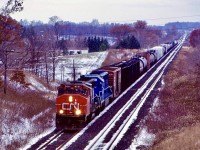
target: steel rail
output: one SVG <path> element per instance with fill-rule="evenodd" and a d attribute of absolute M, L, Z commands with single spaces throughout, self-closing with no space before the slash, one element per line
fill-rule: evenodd
<path fill-rule="evenodd" d="M 161 76 L 164 69 L 172 59 L 173 58 L 174 58 L 178 51 L 172 51 L 170 55 L 168 56 L 166 60 L 162 62 L 162 63 L 151 76 L 142 86 L 138 91 L 137 89 L 137 91 L 131 98 L 118 112 L 104 128 L 89 144 L 85 149 L 98 149 L 101 147 L 98 147 L 102 142 L 111 129 L 113 128 L 115 124 L 119 119 L 125 112 L 130 106 L 135 99 L 144 92 L 141 90 L 140 89 L 144 89 L 153 79 L 155 77 L 159 74 Z M 180 42 L 179 46 L 177 46 L 177 49 L 180 49 L 182 46 L 183 42 Z"/>
<path fill-rule="evenodd" d="M 41 150 L 48 146 L 49 144 L 62 134 L 64 133 L 64 130 L 60 130 L 59 132 L 52 136 L 48 139 L 47 139 L 45 143 L 44 143 L 38 148 L 37 149 L 37 150 Z"/>

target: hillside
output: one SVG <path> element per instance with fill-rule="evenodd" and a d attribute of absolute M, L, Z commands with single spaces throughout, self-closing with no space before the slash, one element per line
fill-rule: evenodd
<path fill-rule="evenodd" d="M 3 94 L 3 73 L 0 77 L 0 108 L 1 106 L 0 113 L 0 141 L 1 149 L 5 149 L 14 150 L 17 148 L 23 147 L 28 148 L 30 144 L 47 134 L 55 129 L 55 101 L 57 93 L 57 87 L 59 82 L 67 81 L 67 79 L 71 80 L 71 75 L 73 63 L 72 63 L 74 59 L 76 69 L 79 74 L 84 74 L 88 72 L 101 66 L 102 63 L 107 55 L 107 52 L 101 52 L 99 53 L 95 53 L 70 56 L 63 56 L 59 57 L 57 66 L 56 71 L 56 75 L 57 83 L 50 83 L 50 85 L 47 85 L 45 80 L 38 77 L 32 74 L 27 72 L 17 71 L 8 71 L 8 83 L 7 94 Z M 0 70 L 0 74 L 4 71 Z"/>
<path fill-rule="evenodd" d="M 119 62 L 125 60 L 127 60 L 134 56 L 143 52 L 144 52 L 144 49 L 110 49 L 107 56 L 105 60 L 102 64 L 102 66 L 104 66 Z"/>
<path fill-rule="evenodd" d="M 180 52 L 176 59 L 172 64 L 165 76 L 163 78 L 163 83 L 161 92 L 154 108 L 149 115 L 145 118 L 143 126 L 145 128 L 147 127 L 148 132 L 155 135 L 155 140 L 153 146 L 146 148 L 153 150 L 178 150 L 176 149 L 186 150 L 190 149 L 195 150 L 199 149 L 200 145 L 200 119 L 199 115 L 200 111 L 200 64 L 200 54 L 198 49 L 194 49 L 189 47 L 184 47 Z"/>
<path fill-rule="evenodd" d="M 17 76 L 9 72 L 9 78 L 7 91 L 6 95 L 2 92 L 0 94 L 0 101 L 1 101 L 0 105 L 1 109 L 0 114 L 0 130 L 1 128 L 0 135 L 0 141 L 1 149 L 7 149 L 11 150 L 26 144 L 29 140 L 31 138 L 41 133 L 48 128 L 52 127 L 54 123 L 54 118 L 53 114 L 55 107 L 54 103 L 55 95 L 56 91 L 52 88 L 53 86 L 49 87 L 39 78 L 29 73 L 24 72 L 24 73 L 20 72 Z M 0 91 L 3 91 L 3 87 L 2 86 Z"/>

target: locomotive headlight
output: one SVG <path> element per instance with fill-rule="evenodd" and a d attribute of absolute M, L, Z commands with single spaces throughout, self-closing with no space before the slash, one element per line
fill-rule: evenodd
<path fill-rule="evenodd" d="M 75 112 L 76 115 L 80 115 L 81 114 L 81 110 L 77 109 Z"/>
<path fill-rule="evenodd" d="M 72 102 L 73 101 L 73 97 L 71 96 L 69 96 L 69 102 Z"/>
<path fill-rule="evenodd" d="M 59 109 L 59 113 L 62 114 L 65 112 L 61 109 L 60 111 Z"/>

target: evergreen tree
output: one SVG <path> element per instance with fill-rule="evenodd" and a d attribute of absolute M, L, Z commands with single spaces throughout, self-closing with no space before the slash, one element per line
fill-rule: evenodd
<path fill-rule="evenodd" d="M 104 51 L 108 49 L 109 47 L 108 41 L 107 40 L 102 38 L 101 40 L 100 37 L 96 38 L 98 37 L 91 38 L 89 37 L 87 41 L 88 41 L 88 44 L 89 52 L 95 52 Z"/>
<path fill-rule="evenodd" d="M 137 39 L 133 36 L 131 36 L 130 39 L 129 44 L 129 48 L 132 49 L 139 49 L 140 48 L 140 44 Z"/>
<path fill-rule="evenodd" d="M 128 36 L 122 40 L 120 42 L 118 46 L 117 45 L 117 49 L 121 48 L 132 49 L 139 49 L 140 48 L 140 44 L 136 38 L 132 35 L 133 36 Z"/>

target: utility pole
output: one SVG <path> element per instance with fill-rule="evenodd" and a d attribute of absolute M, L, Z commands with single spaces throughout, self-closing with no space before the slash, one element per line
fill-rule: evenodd
<path fill-rule="evenodd" d="M 80 67 L 75 67 L 74 58 L 73 60 L 72 64 L 73 62 L 72 66 L 73 67 L 69 66 L 66 68 L 71 68 L 72 70 L 72 72 L 66 74 L 71 74 L 73 79 L 72 78 L 73 82 L 75 82 L 77 75 L 77 74 L 81 74 L 79 73 L 77 73 L 76 70 L 78 68 L 82 68 Z"/>
<path fill-rule="evenodd" d="M 76 69 L 74 63 L 74 58 L 73 61 L 73 82 L 75 82 L 76 78 Z"/>
<path fill-rule="evenodd" d="M 4 94 L 8 93 L 7 92 L 7 58 L 8 52 L 14 52 L 14 50 L 10 50 L 10 51 L 5 50 L 4 53 L 5 60 L 4 65 Z"/>
<path fill-rule="evenodd" d="M 5 54 L 5 57 L 4 68 L 5 66 L 4 71 L 4 94 L 6 94 L 7 88 L 7 51 L 6 49 L 4 56 Z"/>

